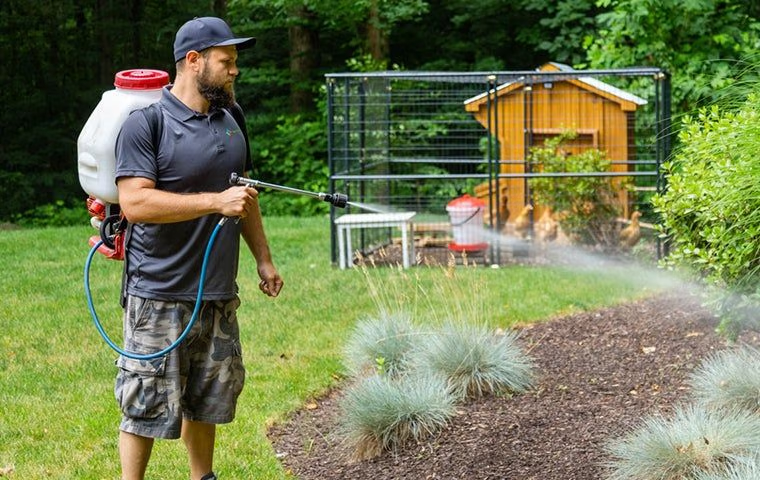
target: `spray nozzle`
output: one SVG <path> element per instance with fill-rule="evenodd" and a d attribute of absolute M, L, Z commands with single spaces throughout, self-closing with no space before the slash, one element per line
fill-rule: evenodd
<path fill-rule="evenodd" d="M 344 208 L 348 205 L 348 199 L 347 195 L 339 193 L 334 193 L 330 194 L 324 193 L 317 193 L 298 189 L 264 182 L 243 177 L 238 174 L 233 172 L 230 176 L 229 181 L 230 185 L 245 185 L 253 188 L 262 187 L 302 195 L 310 196 L 329 203 L 335 207 Z"/>
<path fill-rule="evenodd" d="M 336 207 L 345 208 L 348 202 L 348 196 L 344 194 L 340 193 L 336 193 L 332 194 L 320 194 L 320 198 L 325 201 Z M 324 195 L 324 197 L 321 196 Z"/>

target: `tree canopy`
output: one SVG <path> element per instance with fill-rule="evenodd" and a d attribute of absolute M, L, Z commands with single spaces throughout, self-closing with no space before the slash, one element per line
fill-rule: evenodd
<path fill-rule="evenodd" d="M 521 0 L 509 2 L 503 0 L 159 0 L 6 0 L 0 3 L 0 44 L 4 52 L 0 74 L 3 101 L 0 158 L 0 222 L 34 207 L 59 201 L 72 205 L 84 199 L 76 172 L 76 138 L 102 93 L 112 88 L 114 73 L 128 68 L 158 68 L 173 73 L 171 47 L 176 29 L 193 16 L 215 15 L 225 17 L 237 34 L 257 36 L 257 48 L 241 53 L 237 94 L 247 113 L 259 173 L 269 180 L 297 177 L 304 185 L 325 180 L 323 74 L 352 69 L 461 70 L 467 71 L 532 69 L 549 60 L 593 68 L 655 66 L 672 71 L 674 82 L 674 106 L 682 113 L 717 97 L 725 87 L 755 80 L 753 55 L 760 45 L 760 9 L 754 3 L 735 0 Z"/>

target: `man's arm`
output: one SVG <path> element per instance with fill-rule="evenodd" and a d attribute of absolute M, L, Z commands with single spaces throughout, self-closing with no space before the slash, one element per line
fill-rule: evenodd
<path fill-rule="evenodd" d="M 255 208 L 256 214 L 260 217 L 256 200 L 257 193 L 255 189 L 249 187 L 239 186 L 231 187 L 221 192 L 214 193 L 181 194 L 155 189 L 155 181 L 142 177 L 123 177 L 118 179 L 119 204 L 124 214 L 131 223 L 170 223 L 191 220 L 209 214 L 219 213 L 225 216 L 244 218 Z"/>
<path fill-rule="evenodd" d="M 253 205 L 247 215 L 242 221 L 242 235 L 257 263 L 257 268 L 259 276 L 261 279 L 259 285 L 260 290 L 269 296 L 276 297 L 279 293 L 284 284 L 282 279 L 273 263 L 267 240 L 264 231 L 263 224 L 257 199 L 254 199 Z"/>

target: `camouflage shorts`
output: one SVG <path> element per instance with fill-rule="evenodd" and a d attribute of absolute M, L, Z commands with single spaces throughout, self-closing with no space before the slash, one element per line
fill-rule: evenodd
<path fill-rule="evenodd" d="M 237 399 L 243 388 L 245 372 L 243 365 L 236 311 L 240 301 L 236 298 L 228 301 L 203 301 L 199 316 L 191 331 L 179 347 L 163 357 L 151 360 L 136 360 L 120 356 L 116 363 L 119 368 L 115 386 L 115 395 L 122 411 L 121 430 L 145 437 L 174 439 L 180 436 L 182 419 L 217 424 L 231 422 L 234 418 Z M 153 353 L 166 347 L 179 336 L 191 318 L 195 302 L 168 302 L 128 296 L 124 319 L 125 350 L 141 354 Z"/>

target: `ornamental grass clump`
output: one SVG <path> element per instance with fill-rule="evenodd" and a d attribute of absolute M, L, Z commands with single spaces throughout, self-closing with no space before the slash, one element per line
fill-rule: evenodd
<path fill-rule="evenodd" d="M 437 377 L 427 377 L 405 376 L 396 380 L 376 375 L 362 380 L 347 391 L 341 405 L 343 411 L 342 424 L 347 440 L 357 459 L 368 459 L 378 456 L 384 451 L 393 451 L 406 444 L 421 441 L 436 434 L 447 425 L 455 412 L 455 400 L 448 392 L 443 380 Z"/>
<path fill-rule="evenodd" d="M 700 472 L 693 478 L 696 480 L 749 480 L 760 479 L 760 457 L 756 456 L 748 459 L 742 459 L 735 463 L 730 465 L 726 468 L 722 469 L 718 472 Z"/>
<path fill-rule="evenodd" d="M 735 410 L 707 410 L 698 406 L 678 407 L 672 419 L 653 417 L 646 419 L 641 427 L 608 445 L 607 450 L 611 457 L 609 480 L 635 480 L 648 479 L 671 480 L 693 480 L 702 475 L 727 473 L 733 468 L 740 468 L 743 463 L 750 461 L 760 450 L 760 417 L 747 411 Z"/>
<path fill-rule="evenodd" d="M 691 375 L 689 381 L 694 399 L 706 408 L 717 409 L 744 409 L 756 414 L 760 412 L 760 351 L 752 347 L 742 346 L 734 349 L 724 350 L 707 357 Z"/>
<path fill-rule="evenodd" d="M 507 331 L 498 334 L 484 327 L 449 321 L 432 334 L 421 336 L 418 346 L 412 353 L 410 357 L 414 369 L 421 376 L 439 376 L 446 379 L 448 388 L 457 400 L 480 397 L 489 394 L 522 393 L 532 386 L 534 378 L 534 366 L 532 361 L 517 343 L 517 334 Z"/>
<path fill-rule="evenodd" d="M 358 323 L 344 350 L 344 363 L 351 376 L 360 376 L 375 372 L 393 377 L 400 375 L 406 368 L 406 358 L 413 345 L 415 334 L 415 329 L 408 314 L 381 312 L 376 316 L 367 318 Z"/>

